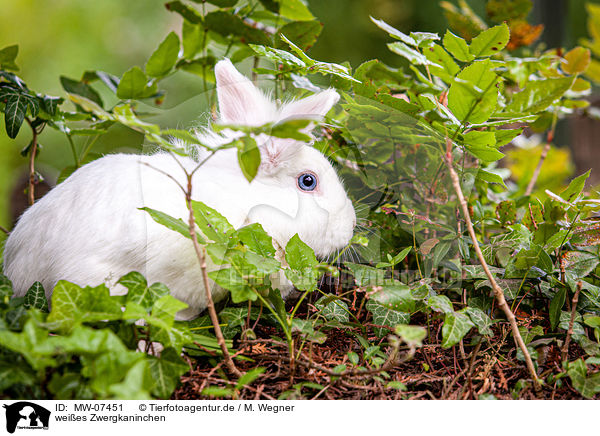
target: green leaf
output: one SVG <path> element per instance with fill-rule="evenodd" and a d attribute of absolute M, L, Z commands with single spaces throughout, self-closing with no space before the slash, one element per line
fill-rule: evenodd
<path fill-rule="evenodd" d="M 438 76 L 448 83 L 451 83 L 453 78 L 460 70 L 459 66 L 454 61 L 444 48 L 434 43 L 432 46 L 424 49 L 423 54 L 435 65 L 429 66 L 432 73 Z"/>
<path fill-rule="evenodd" d="M 238 162 L 245 178 L 250 182 L 256 177 L 261 161 L 261 155 L 255 140 L 249 136 L 245 136 L 240 139 L 241 146 L 239 147 L 237 152 Z"/>
<path fill-rule="evenodd" d="M 122 318 L 121 305 L 117 298 L 110 296 L 108 289 L 104 284 L 93 288 L 89 287 L 82 288 L 72 283 L 62 280 L 58 282 L 53 291 L 52 298 L 52 310 L 47 319 L 49 323 L 56 323 L 61 330 L 69 330 L 80 323 L 115 320 Z"/>
<path fill-rule="evenodd" d="M 279 13 L 283 16 L 292 20 L 296 21 L 309 20 L 315 19 L 306 4 L 303 0 L 278 0 L 279 6 Z"/>
<path fill-rule="evenodd" d="M 156 92 L 156 85 L 148 87 L 148 79 L 143 71 L 139 67 L 135 66 L 123 74 L 117 89 L 117 96 L 121 99 L 136 99 L 148 97 Z"/>
<path fill-rule="evenodd" d="M 561 311 L 566 299 L 566 288 L 561 287 L 556 293 L 552 299 L 549 306 L 549 317 L 552 330 L 555 330 L 558 325 L 560 318 Z"/>
<path fill-rule="evenodd" d="M 365 265 L 352 263 L 350 262 L 345 262 L 344 265 L 350 270 L 356 281 L 359 286 L 367 286 L 365 285 L 379 286 L 383 285 L 385 280 L 385 270 L 378 269 Z"/>
<path fill-rule="evenodd" d="M 600 373 L 596 373 L 588 377 L 586 365 L 582 358 L 570 363 L 569 364 L 567 373 L 571 380 L 573 387 L 586 398 L 591 398 L 596 394 L 600 392 Z"/>
<path fill-rule="evenodd" d="M 147 207 L 143 207 L 139 210 L 144 210 L 150 215 L 153 220 L 162 225 L 170 229 L 179 233 L 187 238 L 190 238 L 189 226 L 181 219 L 177 219 L 165 213 Z"/>
<path fill-rule="evenodd" d="M 237 236 L 242 243 L 255 253 L 265 257 L 273 257 L 276 251 L 273 245 L 273 240 L 266 232 L 260 223 L 252 223 L 237 230 Z"/>
<path fill-rule="evenodd" d="M 225 243 L 230 241 L 230 235 L 235 231 L 233 227 L 224 216 L 214 209 L 199 201 L 192 201 L 192 207 L 196 224 L 207 238 L 215 242 Z"/>
<path fill-rule="evenodd" d="M 390 36 L 403 42 L 406 44 L 411 45 L 416 47 L 418 45 L 414 38 L 398 30 L 381 20 L 376 19 L 370 16 L 371 21 L 381 29 L 387 32 Z"/>
<path fill-rule="evenodd" d="M 424 55 L 418 51 L 410 47 L 402 42 L 395 42 L 387 44 L 387 45 L 390 50 L 395 53 L 407 59 L 414 65 L 432 65 L 439 66 L 431 61 Z"/>
<path fill-rule="evenodd" d="M 474 56 L 470 52 L 469 47 L 467 43 L 464 39 L 459 37 L 454 34 L 449 30 L 447 30 L 444 36 L 443 41 L 444 48 L 458 60 L 462 62 L 469 62 L 473 60 Z"/>
<path fill-rule="evenodd" d="M 4 111 L 6 132 L 8 136 L 12 139 L 16 138 L 22 124 L 23 124 L 26 114 L 28 102 L 28 98 L 24 94 L 19 93 L 13 94 L 7 98 Z"/>
<path fill-rule="evenodd" d="M 391 329 L 400 324 L 408 324 L 410 321 L 410 313 L 391 309 L 371 299 L 367 301 L 366 308 L 373 315 L 373 324 L 388 327 Z M 374 330 L 375 334 L 380 338 L 384 337 L 391 332 L 387 329 L 379 327 L 375 327 Z"/>
<path fill-rule="evenodd" d="M 514 94 L 511 102 L 505 107 L 504 112 L 509 113 L 522 113 L 533 114 L 543 111 L 556 101 L 560 99 L 571 87 L 575 79 L 573 76 L 568 78 L 553 78 L 542 80 L 530 80 L 523 90 Z"/>
<path fill-rule="evenodd" d="M 217 10 L 206 14 L 204 18 L 204 25 L 207 29 L 215 32 L 225 37 L 235 37 L 239 40 L 243 40 L 246 44 L 250 43 L 264 45 L 270 45 L 270 39 L 264 31 L 254 27 L 245 21 L 238 15 L 233 13 L 233 11 Z M 305 19 L 312 19 L 312 14 L 311 17 Z"/>
<path fill-rule="evenodd" d="M 183 19 L 182 32 L 183 58 L 187 59 L 193 59 L 197 53 L 201 51 L 203 47 L 204 33 L 205 32 L 202 26 L 200 25 L 193 24 L 186 20 Z"/>
<path fill-rule="evenodd" d="M 506 46 L 509 40 L 510 36 L 508 25 L 505 23 L 492 27 L 482 32 L 472 40 L 469 49 L 470 53 L 475 57 L 481 57 L 490 56 L 499 52 Z"/>
<path fill-rule="evenodd" d="M 206 0 L 206 2 L 217 6 L 220 8 L 226 8 L 235 6 L 238 0 Z M 191 0 L 197 3 L 203 3 L 203 1 L 201 0 Z"/>
<path fill-rule="evenodd" d="M 484 312 L 480 308 L 468 307 L 464 309 L 464 313 L 468 315 L 470 319 L 475 325 L 480 333 L 487 336 L 493 336 L 493 333 L 490 327 L 491 327 L 493 323 L 490 317 Z"/>
<path fill-rule="evenodd" d="M 508 224 L 515 224 L 517 217 L 517 212 L 515 202 L 510 200 L 506 200 L 499 203 L 496 207 L 496 215 L 500 221 L 501 225 L 504 226 Z"/>
<path fill-rule="evenodd" d="M 415 311 L 415 304 L 409 286 L 400 283 L 393 285 L 388 285 L 384 286 L 379 290 L 371 295 L 371 299 L 388 308 L 391 309 L 409 313 Z"/>
<path fill-rule="evenodd" d="M 143 275 L 137 272 L 131 272 L 119 279 L 118 283 L 126 287 L 128 290 L 126 302 L 134 302 L 148 311 L 152 308 L 155 302 L 162 297 L 169 294 L 169 291 L 167 287 L 161 283 L 155 283 L 150 286 L 148 286 L 147 282 Z"/>
<path fill-rule="evenodd" d="M 500 185 L 507 189 L 508 189 L 504 182 L 503 178 L 499 175 L 495 173 L 481 169 L 477 169 L 476 176 L 478 180 L 482 180 L 489 183 L 495 183 Z"/>
<path fill-rule="evenodd" d="M 301 334 L 306 340 L 317 343 L 322 344 L 328 337 L 322 332 L 315 329 L 316 322 L 312 320 L 307 320 L 296 318 L 292 319 L 292 330 Z"/>
<path fill-rule="evenodd" d="M 179 37 L 174 32 L 170 32 L 151 56 L 147 62 L 145 69 L 147 75 L 151 77 L 161 77 L 169 73 L 177 61 L 180 45 Z"/>
<path fill-rule="evenodd" d="M 303 242 L 296 233 L 288 242 L 285 249 L 285 257 L 288 264 L 293 270 L 301 271 L 308 268 L 312 268 L 318 264 L 314 251 L 308 245 Z"/>
<path fill-rule="evenodd" d="M 315 307 L 320 311 L 320 315 L 324 316 L 328 320 L 335 320 L 339 322 L 349 322 L 349 312 L 348 305 L 338 297 L 334 296 L 329 296 L 327 295 L 322 297 L 315 303 Z"/>
<path fill-rule="evenodd" d="M 45 290 L 40 282 L 35 282 L 28 290 L 24 297 L 24 304 L 26 308 L 34 308 L 46 313 L 49 311 L 47 299 L 45 294 Z"/>
<path fill-rule="evenodd" d="M 560 197 L 570 203 L 574 202 L 579 196 L 582 192 L 585 186 L 585 183 L 590 174 L 591 170 L 588 170 L 587 172 L 577 177 L 571 181 L 566 189 L 560 193 Z"/>
<path fill-rule="evenodd" d="M 4 48 L 0 50 L 0 69 L 8 71 L 18 71 L 19 69 L 15 62 L 16 56 L 17 58 L 19 48 L 18 45 L 11 45 Z"/>
<path fill-rule="evenodd" d="M 254 301 L 258 298 L 255 292 L 250 288 L 242 275 L 240 275 L 238 271 L 233 268 L 221 268 L 223 269 L 209 272 L 209 277 L 216 282 L 219 286 L 230 291 L 233 303 L 238 303 L 249 300 Z"/>
<path fill-rule="evenodd" d="M 201 24 L 203 20 L 202 16 L 195 9 L 191 7 L 186 5 L 180 1 L 172 1 L 165 4 L 166 9 L 170 11 L 178 13 L 180 15 L 188 21 L 193 24 Z"/>
<path fill-rule="evenodd" d="M 179 384 L 180 376 L 190 370 L 188 364 L 180 357 L 178 352 L 172 348 L 167 348 L 161 352 L 160 357 L 149 356 L 149 367 L 152 378 L 155 383 L 152 393 L 158 397 L 164 399 L 168 399 L 171 395 L 177 385 Z"/>
<path fill-rule="evenodd" d="M 79 81 L 74 80 L 64 76 L 60 76 L 60 81 L 63 88 L 66 92 L 84 97 L 87 99 L 92 101 L 101 107 L 103 107 L 103 103 L 100 96 L 96 90 L 86 83 Z"/>
<path fill-rule="evenodd" d="M 457 80 L 453 82 L 448 93 L 448 107 L 457 118 L 464 123 L 480 123 L 485 122 L 496 109 L 498 92 L 496 85 L 498 80 L 497 75 L 493 72 L 491 63 L 487 59 L 483 61 L 477 61 L 463 69 L 457 76 Z"/>
<path fill-rule="evenodd" d="M 303 50 L 307 50 L 313 46 L 322 30 L 323 25 L 318 20 L 312 20 L 310 21 L 295 21 L 284 25 L 278 30 L 278 34 L 283 34 L 291 41 Z M 284 48 L 288 45 L 280 38 L 276 40 L 275 48 Z"/>
<path fill-rule="evenodd" d="M 265 367 L 258 367 L 250 370 L 243 375 L 239 378 L 236 384 L 236 390 L 240 390 L 244 387 L 249 385 L 255 381 L 259 376 L 265 372 Z"/>
<path fill-rule="evenodd" d="M 575 47 L 564 55 L 565 62 L 561 67 L 566 73 L 571 74 L 579 74 L 585 71 L 588 67 L 591 61 L 591 54 L 588 48 L 579 47 Z"/>
<path fill-rule="evenodd" d="M 453 308 L 452 303 L 448 297 L 444 295 L 436 295 L 430 297 L 426 303 L 428 307 L 435 311 L 444 313 L 448 314 L 449 313 L 455 313 Z"/>
<path fill-rule="evenodd" d="M 454 312 L 452 313 L 446 313 L 444 324 L 442 328 L 442 347 L 449 348 L 457 344 L 470 330 L 474 325 L 467 315 L 459 312 Z"/>

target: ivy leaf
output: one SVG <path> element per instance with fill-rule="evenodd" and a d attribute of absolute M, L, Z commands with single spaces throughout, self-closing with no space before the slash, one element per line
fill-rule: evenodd
<path fill-rule="evenodd" d="M 162 399 L 168 399 L 173 392 L 180 381 L 180 376 L 191 369 L 179 355 L 179 353 L 174 349 L 170 347 L 161 352 L 160 357 L 149 356 L 149 367 L 152 378 L 156 384 L 152 389 L 152 393 Z"/>
<path fill-rule="evenodd" d="M 52 310 L 47 319 L 49 323 L 56 323 L 61 330 L 70 330 L 75 326 L 81 323 L 114 320 L 119 320 L 122 316 L 121 305 L 118 299 L 110 296 L 108 289 L 104 284 L 93 288 L 89 287 L 82 288 L 72 283 L 62 280 L 58 282 L 53 291 L 51 302 L 52 302 Z"/>
<path fill-rule="evenodd" d="M 475 57 L 481 57 L 490 56 L 501 51 L 508 43 L 510 36 L 508 25 L 505 23 L 492 27 L 480 33 L 477 37 L 473 38 L 469 47 L 469 52 Z"/>
<path fill-rule="evenodd" d="M 138 272 L 131 272 L 119 279 L 118 283 L 126 287 L 128 291 L 126 298 L 126 302 L 133 302 L 149 311 L 157 300 L 170 293 L 167 287 L 161 283 L 155 283 L 150 286 L 148 286 L 147 282 L 143 275 Z"/>
<path fill-rule="evenodd" d="M 445 317 L 444 324 L 442 328 L 442 347 L 449 348 L 457 344 L 469 331 L 474 325 L 466 314 L 458 312 L 451 313 L 447 313 Z"/>
<path fill-rule="evenodd" d="M 234 268 L 223 268 L 219 270 L 209 272 L 209 277 L 217 283 L 221 287 L 230 291 L 232 300 L 234 303 L 238 303 L 249 300 L 254 301 L 258 298 L 255 292 L 250 288 L 242 275 Z"/>
<path fill-rule="evenodd" d="M 47 299 L 45 294 L 45 290 L 40 282 L 35 282 L 28 290 L 24 297 L 24 303 L 25 307 L 30 308 L 34 308 L 46 313 L 49 312 Z"/>
<path fill-rule="evenodd" d="M 7 97 L 4 113 L 5 119 L 5 124 L 7 135 L 12 139 L 16 138 L 21 126 L 23 123 L 26 115 L 28 100 L 27 96 L 21 93 L 14 93 Z"/>
<path fill-rule="evenodd" d="M 574 388 L 586 398 L 591 398 L 596 394 L 600 392 L 600 373 L 596 373 L 588 377 L 586 363 L 581 359 L 576 360 L 576 361 L 569 363 L 567 374 L 569 375 Z"/>
<path fill-rule="evenodd" d="M 493 323 L 490 317 L 484 312 L 480 308 L 468 307 L 464 309 L 464 311 L 475 325 L 480 333 L 487 336 L 493 336 L 493 333 L 490 327 L 491 327 Z"/>
<path fill-rule="evenodd" d="M 391 309 L 371 299 L 367 301 L 366 308 L 373 315 L 373 324 L 388 327 L 392 329 L 399 324 L 408 324 L 410 321 L 410 313 Z M 380 338 L 384 337 L 391 332 L 387 329 L 379 327 L 375 327 L 374 330 L 375 334 Z"/>
<path fill-rule="evenodd" d="M 178 36 L 174 32 L 170 32 L 151 56 L 147 62 L 145 69 L 147 75 L 151 77 L 161 77 L 169 73 L 177 61 L 180 45 L 180 41 Z"/>
<path fill-rule="evenodd" d="M 426 304 L 433 310 L 439 312 L 446 313 L 446 314 L 455 312 L 453 308 L 452 303 L 448 297 L 444 295 L 437 295 L 429 297 L 429 298 Z"/>
<path fill-rule="evenodd" d="M 349 312 L 348 305 L 342 300 L 335 296 L 323 296 L 315 303 L 315 307 L 320 311 L 320 315 L 324 316 L 327 320 L 335 320 L 339 322 L 349 322 Z"/>

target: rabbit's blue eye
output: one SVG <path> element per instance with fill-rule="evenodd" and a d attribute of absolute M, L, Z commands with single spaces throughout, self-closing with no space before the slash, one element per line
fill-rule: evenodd
<path fill-rule="evenodd" d="M 308 191 L 313 191 L 317 186 L 317 176 L 311 173 L 302 173 L 298 178 L 298 186 L 301 190 Z"/>

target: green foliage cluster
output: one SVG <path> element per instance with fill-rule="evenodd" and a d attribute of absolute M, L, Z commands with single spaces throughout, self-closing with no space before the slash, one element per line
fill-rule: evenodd
<path fill-rule="evenodd" d="M 80 80 L 64 78 L 60 81 L 75 109 L 68 110 L 63 99 L 33 92 L 15 74 L 16 46 L 0 50 L 0 110 L 4 113 L 6 133 L 13 138 L 26 121 L 37 135 L 43 125 L 65 133 L 75 161 L 63 171 L 62 179 L 94 157 L 90 147 L 78 152 L 71 141 L 75 135 L 100 136 L 112 125 L 121 124 L 144 134 L 146 141 L 178 154 L 169 137 L 210 149 L 187 131 L 161 128 L 145 121 L 137 102 L 162 100 L 161 80 L 182 71 L 197 75 L 207 86 L 214 81 L 212 70 L 217 59 L 226 56 L 236 63 L 253 58 L 253 73 L 272 80 L 275 95 L 314 93 L 317 80 L 328 79 L 344 98 L 314 145 L 332 157 L 356 204 L 362 223 L 345 254 L 351 256 L 341 272 L 352 280 L 341 282 L 336 296 L 324 293 L 318 285 L 321 274 L 339 276 L 338 259 L 319 263 L 311 249 L 295 235 L 285 248 L 285 263 L 277 255 L 270 238 L 258 223 L 235 230 L 222 215 L 199 202 L 190 202 L 200 239 L 211 259 L 223 268 L 209 273 L 212 280 L 230 292 L 232 303 L 245 303 L 220 311 L 226 338 L 254 335 L 246 322 L 262 316 L 247 301 L 266 310 L 261 321 L 279 326 L 294 357 L 310 342 L 323 343 L 332 329 L 341 329 L 354 337 L 357 346 L 334 372 L 383 367 L 387 349 L 402 341 L 414 349 L 426 338 L 434 342 L 430 324 L 442 320 L 441 347 L 493 343 L 506 324 L 495 306 L 490 283 L 476 257 L 445 164 L 451 161 L 460 177 L 482 252 L 513 310 L 532 318 L 520 324 L 521 332 L 537 367 L 544 366 L 541 347 L 561 347 L 570 336 L 587 358 L 562 359 L 562 370 L 546 370 L 540 377 L 549 386 L 561 385 L 565 376 L 584 398 L 600 393 L 600 381 L 595 370 L 600 358 L 600 286 L 596 211 L 600 203 L 583 194 L 587 174 L 577 177 L 560 193 L 547 192 L 540 198 L 525 193 L 527 182 L 511 180 L 509 172 L 499 164 L 505 155 L 501 149 L 528 128 L 547 133 L 550 142 L 557 120 L 587 108 L 590 83 L 581 77 L 590 64 L 590 50 L 579 46 L 567 52 L 530 48 L 527 41 L 513 38 L 529 10 L 530 1 L 487 2 L 488 23 L 461 1 L 462 12 L 444 35 L 420 32 L 406 34 L 373 17 L 372 22 L 392 38 L 387 48 L 409 64 L 405 69 L 393 68 L 375 59 L 351 70 L 349 66 L 319 61 L 306 54 L 322 29 L 302 0 L 259 1 L 213 0 L 206 2 L 170 1 L 166 8 L 182 17 L 181 38 L 172 31 L 142 67 L 134 66 L 119 77 L 100 71 L 87 71 Z M 50 315 L 40 286 L 34 286 L 23 299 L 11 299 L 10 283 L 3 281 L 0 380 L 8 395 L 66 398 L 118 398 L 168 397 L 187 366 L 179 354 L 213 359 L 220 352 L 206 316 L 187 323 L 174 322 L 174 314 L 183 307 L 160 283 L 149 286 L 139 274 L 132 273 L 120 279 L 130 292 L 125 296 L 109 296 L 106 288 L 81 288 L 61 281 L 54 290 Z M 261 162 L 254 136 L 262 133 L 303 140 L 304 119 L 257 127 L 214 125 L 215 129 L 237 129 L 245 135 L 222 148 L 236 147 L 244 175 L 251 182 Z M 289 311 L 269 277 L 282 270 L 302 295 Z M 229 388 L 207 387 L 206 395 L 236 397 L 243 386 L 261 376 L 259 367 Z M 156 210 L 145 209 L 155 221 L 190 238 L 189 224 Z M 159 357 L 133 352 L 141 339 L 165 347 Z M 120 100 L 114 107 L 106 107 L 94 87 L 101 82 Z M 295 315 L 305 298 L 320 293 L 313 313 L 302 319 Z M 372 326 L 361 324 L 356 313 L 367 310 Z M 362 296 L 358 312 L 349 303 L 356 292 Z M 377 377 L 401 389 L 384 370 Z M 35 160 L 34 144 L 22 152 Z M 514 347 L 504 344 L 503 353 L 515 353 Z M 408 325 L 422 320 L 428 329 Z"/>

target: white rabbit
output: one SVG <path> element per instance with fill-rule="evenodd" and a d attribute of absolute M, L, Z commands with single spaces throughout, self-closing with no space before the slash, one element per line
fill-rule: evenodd
<path fill-rule="evenodd" d="M 15 296 L 23 296 L 34 281 L 41 281 L 49 298 L 57 281 L 66 280 L 82 286 L 106 283 L 115 295 L 125 289 L 115 281 L 130 271 L 137 271 L 145 275 L 149 283 L 160 281 L 168 286 L 173 296 L 188 304 L 188 308 L 178 313 L 178 319 L 191 319 L 206 307 L 207 303 L 199 265 L 191 241 L 155 222 L 140 207 L 146 206 L 187 221 L 188 213 L 182 192 L 165 172 L 185 186 L 185 175 L 173 157 L 164 152 L 146 156 L 123 154 L 107 155 L 79 169 L 25 212 L 7 239 L 4 256 L 4 273 L 13 283 Z M 273 239 L 277 248 L 284 247 L 295 233 L 320 256 L 326 256 L 347 245 L 351 238 L 356 221 L 354 208 L 332 166 L 322 154 L 307 144 L 293 140 L 267 137 L 260 143 L 261 163 L 257 177 L 249 184 L 241 172 L 234 149 L 220 150 L 196 172 L 193 178 L 192 197 L 222 213 L 235 228 L 258 222 Z M 236 70 L 229 60 L 222 60 L 215 66 L 220 122 L 251 125 L 259 125 L 292 117 L 323 117 L 340 98 L 334 90 L 327 90 L 303 99 L 287 103 L 279 107 Z M 235 134 L 230 131 L 220 136 L 209 131 L 201 140 L 225 143 Z M 293 288 L 281 274 L 278 286 L 285 298 Z M 177 158 L 189 171 L 197 166 L 196 159 Z M 226 292 L 215 285 L 212 290 L 214 300 L 222 299 Z"/>

